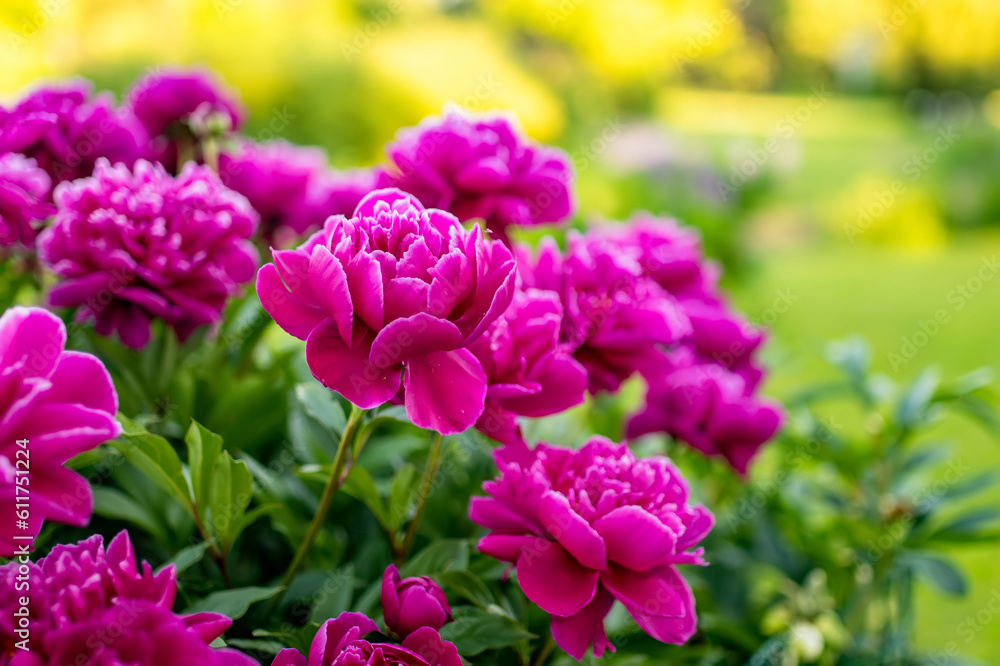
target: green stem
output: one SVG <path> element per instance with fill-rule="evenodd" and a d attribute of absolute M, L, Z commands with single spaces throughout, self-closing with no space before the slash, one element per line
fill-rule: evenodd
<path fill-rule="evenodd" d="M 332 469 L 320 499 L 319 505 L 305 536 L 281 581 L 282 591 L 271 600 L 270 611 L 279 604 L 285 590 L 291 582 L 323 526 L 335 495 L 344 481 L 344 468 L 352 445 L 365 412 L 353 404 L 351 412 L 339 443 Z"/>
<path fill-rule="evenodd" d="M 426 508 L 427 499 L 431 493 L 433 482 L 439 468 L 442 448 L 443 435 L 436 433 L 432 440 L 427 462 L 418 497 L 416 512 L 408 527 L 406 535 L 399 554 L 401 559 L 405 560 L 409 553 L 416 538 L 421 521 Z"/>
<path fill-rule="evenodd" d="M 547 640 L 539 653 L 533 663 L 534 666 L 542 666 L 546 661 L 556 647 L 554 637 L 550 634 Z"/>

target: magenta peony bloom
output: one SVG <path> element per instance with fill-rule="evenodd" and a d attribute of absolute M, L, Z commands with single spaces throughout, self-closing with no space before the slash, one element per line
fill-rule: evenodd
<path fill-rule="evenodd" d="M 0 108 L 0 152 L 17 152 L 34 159 L 39 167 L 46 171 L 54 182 L 73 180 L 91 175 L 99 158 L 130 166 L 141 156 L 147 137 L 143 127 L 128 111 L 115 108 L 110 94 L 102 94 L 91 97 L 91 84 L 81 79 L 38 88 L 10 109 Z"/>
<path fill-rule="evenodd" d="M 390 565 L 384 572 L 381 590 L 381 602 L 387 629 L 400 637 L 404 638 L 423 626 L 438 631 L 445 624 L 452 621 L 451 610 L 443 590 L 431 579 L 425 576 L 402 579 L 395 565 Z"/>
<path fill-rule="evenodd" d="M 396 187 L 416 196 L 425 206 L 449 211 L 463 221 L 480 218 L 485 220 L 489 228 L 504 239 L 508 225 L 531 225 L 560 222 L 573 215 L 575 208 L 572 186 L 573 175 L 569 157 L 560 150 L 534 143 L 525 137 L 515 121 L 498 114 L 472 115 L 457 109 L 449 109 L 443 116 L 427 118 L 416 127 L 399 131 L 395 142 L 388 145 L 386 151 L 390 164 L 380 181 L 383 186 Z"/>
<path fill-rule="evenodd" d="M 486 408 L 475 426 L 484 434 L 502 443 L 513 443 L 522 440 L 516 416 L 538 417 L 556 414 L 584 401 L 587 385 L 587 372 L 559 342 L 563 312 L 559 297 L 555 292 L 531 289 L 517 292 L 511 305 L 469 348 L 481 362 L 488 380 Z"/>
<path fill-rule="evenodd" d="M 8 246 L 18 243 L 27 246 L 33 246 L 37 231 L 38 223 L 54 213 L 56 209 L 48 203 L 51 186 L 51 180 L 47 173 L 38 167 L 34 160 L 15 153 L 0 154 L 0 246 Z"/>
<path fill-rule="evenodd" d="M 311 182 L 319 176 L 326 164 L 325 154 L 317 148 L 302 148 L 283 141 L 276 141 L 266 144 L 243 143 L 236 153 L 220 155 L 219 176 L 226 186 L 245 196 L 261 217 L 261 232 L 265 239 L 273 243 L 277 237 L 290 239 L 305 233 L 310 226 L 319 226 L 326 218 L 318 220 L 308 215 L 305 200 Z"/>
<path fill-rule="evenodd" d="M 587 370 L 589 392 L 617 391 L 622 382 L 656 356 L 660 345 L 674 344 L 690 333 L 690 324 L 673 297 L 645 275 L 637 262 L 598 235 L 586 236 L 571 231 L 565 256 L 561 255 L 552 238 L 543 239 L 536 261 L 525 253 L 518 265 L 526 286 L 555 291 L 559 294 L 565 310 L 562 329 L 562 342 Z"/>
<path fill-rule="evenodd" d="M 499 479 L 483 485 L 490 497 L 472 498 L 469 518 L 491 531 L 478 545 L 481 552 L 516 565 L 517 579 L 527 597 L 552 616 L 552 635 L 560 647 L 579 660 L 592 644 L 596 658 L 613 647 L 604 631 L 603 620 L 617 598 L 645 632 L 659 641 L 682 644 L 695 633 L 697 622 L 692 592 L 675 565 L 703 563 L 701 549 L 691 550 L 711 529 L 714 518 L 706 508 L 688 504 L 688 484 L 669 460 L 663 457 L 636 459 L 626 445 L 594 437 L 579 451 L 539 444 L 532 452 L 522 445 L 498 450 Z"/>
<path fill-rule="evenodd" d="M 178 617 L 171 610 L 176 593 L 176 570 L 172 565 L 155 574 L 146 561 L 139 570 L 127 532 L 120 532 L 104 552 L 102 536 L 96 535 L 74 545 L 59 545 L 35 564 L 23 557 L 0 568 L 0 644 L 11 650 L 0 654 L 0 664 L 15 666 L 122 666 L 158 666 L 162 664 L 189 664 L 203 666 L 256 666 L 257 662 L 234 650 L 214 650 L 208 645 L 232 624 L 230 618 L 210 612 Z M 26 629 L 17 613 L 21 610 L 20 597 L 30 591 Z M 30 589 L 17 589 L 17 580 L 29 580 Z M 15 646 L 29 635 L 25 651 Z"/>
<path fill-rule="evenodd" d="M 189 163 L 178 177 L 169 176 L 162 166 L 139 160 L 133 172 L 121 165 L 112 168 L 106 161 L 98 163 L 94 177 L 58 187 L 55 196 L 59 210 L 52 225 L 39 236 L 39 257 L 62 279 L 49 293 L 50 306 L 78 308 L 78 318 L 95 320 L 97 332 L 106 336 L 117 330 L 123 344 L 141 349 L 149 339 L 151 318 L 162 318 L 183 339 L 199 326 L 218 321 L 228 298 L 239 291 L 239 285 L 252 279 L 259 257 L 249 238 L 253 235 L 258 218 L 245 198 L 225 188 L 210 169 Z"/>
<path fill-rule="evenodd" d="M 227 118 L 231 129 L 237 129 L 243 124 L 244 112 L 236 94 L 224 87 L 215 74 L 206 70 L 194 69 L 189 70 L 176 69 L 152 72 L 135 83 L 126 96 L 126 102 L 133 113 L 145 127 L 152 138 L 167 134 L 173 124 L 187 122 L 194 113 L 217 113 Z"/>
<path fill-rule="evenodd" d="M 466 348 L 508 307 L 514 291 L 514 260 L 506 246 L 485 240 L 478 226 L 466 231 L 454 216 L 439 210 L 426 210 L 412 196 L 392 189 L 375 191 L 364 198 L 351 219 L 336 215 L 296 250 L 274 251 L 274 262 L 259 269 L 256 288 L 263 307 L 287 333 L 306 341 L 306 359 L 316 379 L 364 409 L 376 407 L 395 397 L 403 385 L 407 413 L 414 424 L 446 434 L 461 432 L 473 425 L 483 412 L 488 380 L 478 359 Z"/>
<path fill-rule="evenodd" d="M 615 224 L 593 230 L 592 234 L 601 237 L 619 251 L 633 258 L 640 266 L 643 272 L 679 300 L 685 301 L 689 299 L 715 303 L 719 300 L 718 281 L 720 270 L 716 263 L 706 260 L 702 251 L 700 237 L 694 229 L 681 227 L 675 220 L 656 217 L 644 212 L 638 212 L 626 224 Z"/>
<path fill-rule="evenodd" d="M 378 627 L 370 618 L 358 613 L 345 612 L 336 618 L 326 621 L 320 628 L 314 639 L 307 659 L 293 649 L 281 650 L 271 666 L 462 666 L 462 661 L 454 645 L 442 639 L 436 630 L 426 626 L 415 630 L 404 639 L 401 645 L 386 643 L 372 643 L 363 639 L 366 634 L 378 631 Z"/>
<path fill-rule="evenodd" d="M 79 526 L 87 525 L 93 510 L 93 500 L 89 484 L 83 477 L 63 466 L 70 458 L 118 436 L 121 430 L 116 420 L 117 396 L 109 374 L 99 359 L 88 354 L 65 350 L 66 330 L 61 320 L 45 310 L 34 308 L 12 307 L 0 317 L 0 487 L 0 556 L 9 557 L 37 535 L 44 519 Z M 26 514 L 20 516 L 21 506 L 26 496 L 29 500 Z"/>
<path fill-rule="evenodd" d="M 689 348 L 682 348 L 663 357 L 662 361 L 645 374 L 649 385 L 644 409 L 632 417 L 627 426 L 628 437 L 633 438 L 652 432 L 665 432 L 685 442 L 708 456 L 721 456 L 741 475 L 746 473 L 749 464 L 762 445 L 776 433 L 784 415 L 778 404 L 753 396 L 753 386 L 744 377 L 720 364 L 701 361 Z"/>

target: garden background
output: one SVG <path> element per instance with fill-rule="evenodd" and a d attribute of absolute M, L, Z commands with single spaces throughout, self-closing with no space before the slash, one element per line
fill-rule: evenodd
<path fill-rule="evenodd" d="M 240 92 L 251 113 L 246 135 L 261 140 L 278 137 L 326 148 L 334 167 L 372 165 L 397 128 L 415 124 L 451 100 L 474 110 L 513 109 L 531 136 L 567 149 L 577 168 L 582 218 L 623 216 L 636 207 L 676 216 L 702 229 L 709 254 L 723 260 L 736 305 L 773 334 L 765 356 L 772 370 L 767 392 L 781 400 L 791 388 L 829 375 L 822 356 L 826 342 L 857 333 L 871 341 L 873 368 L 903 383 L 931 364 L 950 377 L 999 362 L 1000 282 L 994 257 L 1000 250 L 1000 3 L 983 0 L 940 2 L 913 0 L 540 0 L 361 2 L 306 0 L 40 0 L 13 0 L 0 6 L 0 95 L 6 102 L 38 79 L 83 75 L 120 95 L 133 79 L 160 65 L 204 63 Z M 965 655 L 991 661 L 1000 653 L 1000 620 L 987 608 L 1000 591 L 997 545 L 963 547 L 959 557 L 972 584 L 968 595 L 958 601 L 921 586 L 917 643 L 930 651 L 956 640 Z M 965 421 L 946 417 L 930 435 L 957 440 L 956 461 L 979 470 L 1000 467 L 1000 444 Z M 987 616 L 991 620 L 966 641 L 967 619 Z M 766 452 L 754 475 L 772 470 Z"/>

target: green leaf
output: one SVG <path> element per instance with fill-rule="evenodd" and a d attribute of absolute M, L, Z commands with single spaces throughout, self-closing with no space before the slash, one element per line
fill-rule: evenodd
<path fill-rule="evenodd" d="M 181 460 L 171 444 L 163 438 L 148 432 L 146 429 L 119 413 L 118 419 L 124 429 L 120 439 L 110 443 L 156 484 L 187 508 L 193 511 L 193 502 L 189 485 L 183 471 Z"/>
<path fill-rule="evenodd" d="M 139 526 L 158 539 L 165 540 L 165 535 L 162 528 L 162 522 L 153 515 L 145 505 L 115 488 L 104 486 L 93 486 L 94 502 L 94 513 L 103 517 L 108 518 L 127 521 Z"/>
<path fill-rule="evenodd" d="M 258 506 L 232 521 L 230 528 L 230 533 L 231 543 L 235 542 L 239 535 L 250 525 L 262 517 L 270 514 L 282 508 L 282 505 L 275 503 L 271 503 Z"/>
<path fill-rule="evenodd" d="M 434 578 L 443 586 L 484 609 L 494 605 L 495 600 L 492 594 L 482 580 L 467 571 L 447 571 L 435 575 Z"/>
<path fill-rule="evenodd" d="M 221 591 L 212 594 L 197 601 L 185 610 L 183 614 L 191 614 L 203 612 L 213 612 L 225 615 L 235 620 L 244 615 L 252 604 L 271 598 L 280 592 L 284 588 L 278 587 L 247 587 Z"/>
<path fill-rule="evenodd" d="M 299 384 L 295 386 L 295 394 L 306 412 L 330 431 L 338 436 L 342 434 L 346 426 L 346 417 L 343 409 L 332 392 L 316 382 Z"/>
<path fill-rule="evenodd" d="M 287 647 L 284 643 L 275 640 L 253 639 L 244 639 L 234 638 L 228 640 L 228 645 L 243 650 L 250 650 L 262 652 L 268 654 L 276 654 Z"/>
<path fill-rule="evenodd" d="M 1000 515 L 1000 508 L 989 508 L 973 512 L 934 532 L 927 540 L 939 543 L 959 543 L 993 541 L 1000 539 L 1000 524 L 997 520 Z"/>
<path fill-rule="evenodd" d="M 404 464 L 394 477 L 391 487 L 387 514 L 389 526 L 394 530 L 399 529 L 406 520 L 410 509 L 412 495 L 417 481 L 419 477 L 417 468 L 411 464 Z"/>
<path fill-rule="evenodd" d="M 211 542 L 204 541 L 185 548 L 180 551 L 170 560 L 170 564 L 174 565 L 178 574 L 200 561 L 211 546 Z"/>
<path fill-rule="evenodd" d="M 939 383 L 939 373 L 933 368 L 927 368 L 908 386 L 900 399 L 897 409 L 897 421 L 901 427 L 910 428 L 917 426 L 925 420 L 928 407 L 933 397 Z"/>
<path fill-rule="evenodd" d="M 206 519 L 214 472 L 222 450 L 222 438 L 206 429 L 200 424 L 193 419 L 184 439 L 187 445 L 189 467 L 194 494 L 195 505 L 202 520 Z"/>
<path fill-rule="evenodd" d="M 218 456 L 215 474 L 212 478 L 209 499 L 210 518 L 208 528 L 211 534 L 219 540 L 223 552 L 227 552 L 235 537 L 233 527 L 243 517 L 252 498 L 252 490 L 253 478 L 245 462 L 234 460 L 226 450 Z"/>
<path fill-rule="evenodd" d="M 527 639 L 532 639 L 537 637 L 521 625 L 508 617 L 492 613 L 479 608 L 466 606 L 453 609 L 455 621 L 444 626 L 440 631 L 442 638 L 455 644 L 461 654 L 465 656 L 474 656 L 487 650 L 505 647 Z"/>
<path fill-rule="evenodd" d="M 922 552 L 911 551 L 906 553 L 903 559 L 903 563 L 908 566 L 918 575 L 934 584 L 945 593 L 953 595 L 964 595 L 967 591 L 967 585 L 964 576 L 953 564 L 942 558 Z"/>
<path fill-rule="evenodd" d="M 313 604 L 310 615 L 311 621 L 321 624 L 328 619 L 336 617 L 341 613 L 349 610 L 353 599 L 354 587 L 354 566 L 350 563 L 334 571 L 324 582 L 318 591 L 312 596 Z"/>
<path fill-rule="evenodd" d="M 374 480 L 371 475 L 363 466 L 353 466 L 349 475 L 342 485 L 341 490 L 360 501 L 371 510 L 377 519 L 386 529 L 390 529 L 389 516 Z M 324 482 L 329 473 L 329 469 L 325 469 Z"/>
<path fill-rule="evenodd" d="M 431 576 L 448 571 L 461 571 L 467 569 L 469 561 L 469 546 L 467 541 L 457 539 L 434 541 L 404 565 L 400 571 L 401 577 L 426 576 Z"/>

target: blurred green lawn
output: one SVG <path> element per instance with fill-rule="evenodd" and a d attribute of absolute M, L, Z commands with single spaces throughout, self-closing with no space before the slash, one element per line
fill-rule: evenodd
<path fill-rule="evenodd" d="M 897 381 L 908 381 L 925 366 L 936 365 L 948 379 L 981 367 L 1000 368 L 1000 346 L 996 337 L 1000 320 L 1000 274 L 983 283 L 981 290 L 966 300 L 956 288 L 969 282 L 987 259 L 1000 258 L 1000 235 L 983 232 L 959 237 L 943 249 L 916 254 L 884 248 L 836 245 L 767 252 L 742 283 L 733 286 L 735 300 L 753 320 L 761 319 L 782 291 L 793 303 L 770 324 L 773 336 L 767 353 L 774 366 L 768 392 L 780 397 L 804 383 L 830 376 L 832 371 L 823 359 L 823 348 L 828 341 L 857 333 L 871 341 L 873 368 Z M 928 589 L 919 590 L 917 646 L 935 653 L 953 642 L 962 655 L 995 663 L 1000 651 L 1000 618 L 987 608 L 995 594 L 1000 599 L 1000 547 L 964 546 L 958 557 L 970 582 L 969 596 L 957 600 Z M 934 428 L 933 437 L 954 440 L 957 458 L 977 471 L 1000 468 L 1000 443 L 967 421 L 949 418 Z M 888 353 L 900 353 L 904 337 L 911 339 L 939 308 L 947 311 L 949 319 L 909 361 L 893 369 Z M 977 617 L 985 626 L 977 632 L 967 620 Z M 1000 487 L 989 499 L 1000 502 Z"/>

